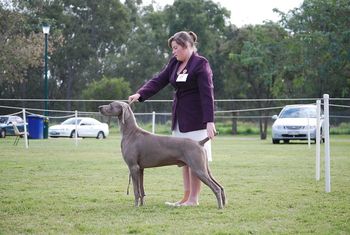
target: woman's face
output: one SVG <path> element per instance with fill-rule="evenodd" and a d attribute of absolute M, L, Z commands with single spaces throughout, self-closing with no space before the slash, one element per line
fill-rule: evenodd
<path fill-rule="evenodd" d="M 189 59 L 191 53 L 190 52 L 189 47 L 185 48 L 178 44 L 174 41 L 172 41 L 171 44 L 173 56 L 175 56 L 178 61 L 185 61 Z"/>

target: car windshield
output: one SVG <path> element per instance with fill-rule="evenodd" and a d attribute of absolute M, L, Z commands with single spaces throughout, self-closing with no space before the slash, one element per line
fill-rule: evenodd
<path fill-rule="evenodd" d="M 8 119 L 8 117 L 0 117 L 0 123 L 7 123 Z"/>
<path fill-rule="evenodd" d="M 68 119 L 63 122 L 62 125 L 75 125 L 75 120 L 77 119 L 73 118 L 72 119 Z M 81 121 L 82 120 L 78 118 L 77 121 L 78 126 L 79 124 Z"/>
<path fill-rule="evenodd" d="M 281 112 L 283 113 L 280 114 L 280 118 L 316 118 L 316 110 L 315 108 L 305 107 L 291 107 L 293 108 L 288 108 Z"/>

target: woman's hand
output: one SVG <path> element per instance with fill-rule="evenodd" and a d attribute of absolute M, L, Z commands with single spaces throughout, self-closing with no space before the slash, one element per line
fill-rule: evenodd
<path fill-rule="evenodd" d="M 138 93 L 134 94 L 128 97 L 128 99 L 129 105 L 135 102 L 135 101 L 138 102 L 139 97 L 140 99 L 140 95 L 141 94 Z"/>
<path fill-rule="evenodd" d="M 207 125 L 207 129 L 206 127 L 207 131 L 207 134 L 210 139 L 213 139 L 216 133 L 216 130 L 214 122 L 208 122 Z"/>

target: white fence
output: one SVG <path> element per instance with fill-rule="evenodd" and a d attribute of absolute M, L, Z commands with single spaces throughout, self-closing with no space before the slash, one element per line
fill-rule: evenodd
<path fill-rule="evenodd" d="M 325 192 L 331 192 L 330 161 L 330 141 L 329 128 L 330 124 L 329 119 L 332 118 L 344 119 L 349 123 L 350 117 L 349 113 L 350 105 L 346 105 L 350 102 L 350 98 L 331 98 L 326 94 L 321 98 L 283 99 L 237 99 L 215 100 L 217 108 L 215 115 L 216 119 L 256 119 L 269 118 L 273 115 L 261 115 L 260 112 L 269 113 L 273 110 L 277 113 L 283 108 L 286 103 L 299 103 L 301 102 L 316 103 L 317 107 L 317 117 L 316 154 L 316 180 L 320 180 L 320 159 L 321 151 L 320 144 L 321 140 L 320 133 L 320 127 L 321 105 L 323 105 L 324 113 L 324 134 L 325 142 L 324 146 L 325 166 Z M 89 102 L 104 103 L 112 102 L 114 100 L 56 100 L 34 99 L 0 99 L 0 114 L 5 115 L 17 115 L 22 113 L 24 121 L 27 114 L 38 115 L 51 119 L 51 120 L 82 116 L 102 116 L 97 112 L 87 112 L 83 110 L 46 110 L 39 108 L 30 107 L 29 103 L 38 102 L 74 102 L 85 103 Z M 153 110 L 149 112 L 135 112 L 136 117 L 148 116 L 152 117 L 152 131 L 154 134 L 156 127 L 156 117 L 164 117 L 171 118 L 171 112 L 157 112 Z M 345 115 L 330 115 L 329 107 L 341 109 L 345 110 Z M 252 102 L 254 104 L 268 104 L 277 103 L 284 104 L 279 106 L 266 106 L 258 105 L 258 107 L 251 107 Z M 144 103 L 146 104 L 157 102 L 173 102 L 170 100 L 150 100 Z M 232 109 L 228 108 L 224 109 L 221 107 L 230 106 L 234 106 L 243 107 L 248 106 L 250 107 Z M 28 148 L 27 134 L 25 137 L 25 147 Z M 42 115 L 45 111 L 51 115 L 48 116 Z M 18 112 L 9 112 L 9 110 L 22 110 Z M 78 145 L 77 138 L 75 134 L 75 144 Z M 310 134 L 308 140 L 308 145 L 310 148 Z M 242 101 L 247 103 L 250 105 L 242 105 Z M 14 104 L 22 103 L 22 105 L 13 105 Z M 4 105 L 6 103 L 12 104 L 12 105 Z M 27 131 L 25 125 L 25 133 Z M 242 113 L 247 114 L 242 116 Z M 336 104 L 340 102 L 343 104 Z"/>

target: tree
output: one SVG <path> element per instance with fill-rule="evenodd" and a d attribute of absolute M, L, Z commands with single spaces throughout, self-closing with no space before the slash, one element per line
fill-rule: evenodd
<path fill-rule="evenodd" d="M 139 15 L 134 18 L 133 26 L 134 30 L 130 33 L 128 38 L 122 46 L 114 54 L 110 54 L 106 59 L 106 64 L 104 72 L 106 76 L 121 76 L 127 78 L 130 83 L 133 90 L 135 90 L 142 85 L 145 81 L 149 79 L 165 65 L 167 61 L 169 53 L 166 42 L 168 35 L 167 31 L 164 25 L 164 14 L 161 12 L 155 12 L 152 7 L 147 7 L 143 9 L 137 9 L 140 11 Z"/>
<path fill-rule="evenodd" d="M 42 34 L 40 34 L 26 30 L 27 20 L 26 16 L 17 12 L 7 9 L 0 6 L 0 84 L 2 88 L 0 92 L 0 97 L 16 97 L 18 98 L 21 93 L 17 87 L 25 83 L 25 79 L 30 69 L 40 67 L 42 60 L 43 51 L 42 42 Z"/>
<path fill-rule="evenodd" d="M 305 0 L 300 8 L 297 8 L 287 13 L 279 12 L 282 17 L 281 24 L 293 33 L 294 44 L 300 48 L 299 52 L 300 64 L 299 68 L 293 68 L 300 73 L 298 83 L 303 85 L 304 91 L 311 96 L 321 97 L 323 93 L 328 93 L 334 97 L 348 97 L 350 93 L 350 75 L 350 50 L 350 35 L 349 24 L 350 6 L 348 0 L 338 0 L 334 1 L 324 0 Z"/>
<path fill-rule="evenodd" d="M 269 99 L 276 98 L 283 94 L 284 89 L 283 84 L 284 64 L 283 60 L 284 50 L 284 40 L 287 36 L 287 32 L 281 27 L 273 23 L 269 23 L 264 25 L 250 26 L 239 30 L 235 42 L 237 45 L 232 52 L 230 56 L 232 63 L 232 69 L 235 76 L 226 78 L 225 83 L 230 91 L 238 95 L 242 94 L 245 98 L 264 99 Z M 262 118 L 259 120 L 260 134 L 261 139 L 266 139 L 267 135 L 267 130 L 268 118 Z M 259 102 L 253 103 L 259 108 L 263 108 L 272 104 L 269 100 L 265 102 Z M 265 110 L 259 111 L 260 116 L 266 117 L 269 113 Z"/>
<path fill-rule="evenodd" d="M 168 32 L 165 22 L 164 13 L 163 11 L 155 11 L 152 5 L 141 8 L 132 4 L 128 3 L 128 7 L 129 11 L 132 16 L 132 26 L 133 30 L 129 33 L 128 39 L 118 50 L 115 54 L 110 54 L 106 59 L 104 75 L 110 77 L 124 77 L 130 84 L 132 92 L 134 92 L 163 68 L 168 61 L 170 52 L 167 46 Z M 169 105 L 165 103 L 159 104 L 150 104 L 146 106 L 136 106 L 134 111 L 141 112 L 151 111 L 156 105 L 158 110 L 170 111 Z M 170 86 L 153 97 L 155 99 L 172 99 L 172 94 Z"/>
<path fill-rule="evenodd" d="M 84 84 L 87 84 L 102 77 L 103 71 L 103 63 L 107 53 L 114 53 L 117 49 L 126 39 L 129 31 L 128 18 L 124 6 L 117 0 L 111 0 L 100 2 L 89 1 L 85 0 L 75 1 L 65 0 L 62 9 L 63 24 L 63 33 L 65 40 L 64 44 L 53 56 L 53 60 L 57 66 L 54 72 L 61 85 L 60 90 L 64 90 L 65 98 L 70 99 L 79 95 Z"/>
<path fill-rule="evenodd" d="M 38 30 L 34 28 L 44 22 L 51 24 L 50 36 L 58 32 L 62 37 L 61 45 L 57 45 L 55 53 L 50 54 L 50 79 L 55 86 L 50 89 L 50 97 L 71 99 L 79 96 L 86 84 L 90 83 L 101 78 L 103 73 L 104 59 L 108 53 L 114 53 L 122 44 L 126 39 L 130 30 L 129 19 L 124 5 L 118 0 L 108 0 L 101 2 L 97 2 L 86 0 L 80 0 L 76 1 L 68 0 L 55 0 L 51 1 L 18 1 L 18 12 L 25 12 L 30 17 L 31 25 L 34 25 L 33 31 Z M 66 108 L 71 110 L 71 103 L 69 102 Z"/>
<path fill-rule="evenodd" d="M 109 100 L 123 100 L 130 95 L 131 91 L 129 83 L 127 82 L 122 78 L 113 78 L 103 77 L 99 82 L 95 81 L 88 85 L 86 89 L 83 91 L 82 95 L 84 99 Z M 89 103 L 87 106 L 87 110 L 92 111 L 96 111 L 98 106 L 98 104 L 94 103 Z"/>

